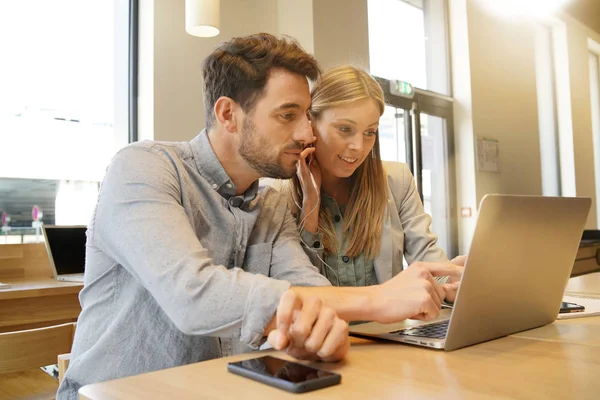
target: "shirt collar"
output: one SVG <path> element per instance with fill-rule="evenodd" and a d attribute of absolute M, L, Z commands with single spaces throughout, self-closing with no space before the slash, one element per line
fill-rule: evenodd
<path fill-rule="evenodd" d="M 206 128 L 190 141 L 190 143 L 196 167 L 198 171 L 221 196 L 227 199 L 236 195 L 236 189 L 235 185 L 225 171 L 213 150 L 207 135 Z M 258 179 L 246 191 L 243 195 L 244 203 L 254 199 L 258 191 Z"/>

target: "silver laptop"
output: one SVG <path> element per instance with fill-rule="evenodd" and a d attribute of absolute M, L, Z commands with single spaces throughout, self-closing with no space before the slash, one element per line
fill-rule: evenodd
<path fill-rule="evenodd" d="M 456 299 L 452 310 L 442 310 L 442 315 L 436 320 L 427 322 L 410 320 L 401 323 L 384 325 L 373 322 L 351 326 L 351 334 L 358 336 L 375 337 L 449 351 L 552 323 L 556 319 L 587 219 L 591 203 L 590 198 L 577 198 L 503 195 L 487 195 L 482 199 L 479 216 Z"/>
<path fill-rule="evenodd" d="M 55 279 L 63 281 L 83 282 L 85 262 L 86 226 L 63 226 L 43 225 L 42 229 L 51 267 L 52 267 Z"/>

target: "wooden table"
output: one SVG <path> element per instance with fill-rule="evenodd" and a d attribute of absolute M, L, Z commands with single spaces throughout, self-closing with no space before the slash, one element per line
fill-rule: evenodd
<path fill-rule="evenodd" d="M 0 282 L 11 284 L 9 289 L 0 289 L 0 332 L 5 332 L 42 327 L 75 321 L 81 311 L 78 295 L 83 287 L 83 283 L 75 283 L 58 281 L 54 279 L 47 252 L 44 243 L 29 244 L 0 245 Z"/>
<path fill-rule="evenodd" d="M 439 351 L 399 344 L 353 339 L 352 349 L 344 362 L 337 364 L 321 364 L 323 368 L 338 372 L 342 375 L 342 384 L 303 395 L 302 398 L 321 399 L 504 399 L 597 399 L 600 392 L 600 349 L 585 345 L 524 338 L 511 336 L 447 353 Z M 80 390 L 80 397 L 86 399 L 176 398 L 181 399 L 214 398 L 218 399 L 241 398 L 245 400 L 258 399 L 297 399 L 297 396 L 226 372 L 227 362 L 251 358 L 257 355 L 240 355 L 86 386 Z"/>
<path fill-rule="evenodd" d="M 301 398 L 320 399 L 470 399 L 600 399 L 600 316 L 557 321 L 544 327 L 450 352 L 446 352 L 389 342 L 352 339 L 352 348 L 345 361 L 335 364 L 319 364 L 323 368 L 340 372 L 343 384 L 302 395 Z M 228 373 L 226 367 L 228 362 L 256 357 L 258 354 L 246 354 L 85 386 L 79 391 L 82 399 L 126 399 L 137 398 L 218 399 L 241 398 L 245 400 L 260 399 L 298 399 L 298 396 Z M 600 293 L 600 273 L 571 279 L 568 290 Z M 290 359 L 279 352 L 268 351 L 263 353 Z"/>
<path fill-rule="evenodd" d="M 2 282 L 11 284 L 10 288 L 0 290 L 0 332 L 6 332 L 47 326 L 76 321 L 81 310 L 78 298 L 78 294 L 83 287 L 83 283 L 63 282 L 50 278 L 37 277 L 33 278 L 2 279 Z"/>
<path fill-rule="evenodd" d="M 600 272 L 596 272 L 585 275 L 572 278 L 569 281 L 566 289 L 567 293 L 590 295 L 600 298 Z"/>

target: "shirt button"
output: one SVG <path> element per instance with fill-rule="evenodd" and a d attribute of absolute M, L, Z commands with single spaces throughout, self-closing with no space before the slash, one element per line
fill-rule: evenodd
<path fill-rule="evenodd" d="M 216 190 L 218 187 L 218 185 L 216 184 L 212 184 L 212 188 Z"/>
<path fill-rule="evenodd" d="M 316 248 L 320 248 L 321 244 L 319 241 L 315 241 L 313 244 L 313 247 Z"/>
<path fill-rule="evenodd" d="M 342 259 L 343 262 L 347 263 L 349 261 L 349 257 L 347 256 L 343 256 Z"/>
<path fill-rule="evenodd" d="M 232 188 L 232 184 L 231 183 L 227 183 L 226 187 L 227 186 L 230 190 Z"/>
<path fill-rule="evenodd" d="M 341 218 L 339 215 L 335 215 L 334 217 L 334 221 L 336 222 L 340 222 Z"/>
<path fill-rule="evenodd" d="M 243 199 L 242 199 L 239 197 L 235 197 L 230 199 L 230 204 L 235 207 L 240 207 L 243 203 Z"/>

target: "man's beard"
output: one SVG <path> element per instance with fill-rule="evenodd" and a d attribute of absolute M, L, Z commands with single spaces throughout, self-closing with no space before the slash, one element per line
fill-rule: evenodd
<path fill-rule="evenodd" d="M 247 117 L 242 128 L 242 135 L 240 144 L 238 150 L 244 160 L 263 177 L 281 179 L 288 179 L 295 175 L 295 166 L 286 171 L 278 155 L 273 156 L 271 150 L 269 143 L 263 140 L 256 135 L 256 130 L 254 124 Z"/>

